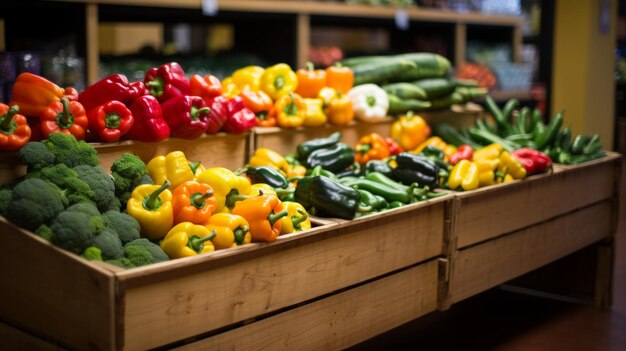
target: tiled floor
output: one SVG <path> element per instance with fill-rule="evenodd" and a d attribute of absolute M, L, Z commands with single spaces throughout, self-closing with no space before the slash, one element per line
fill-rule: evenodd
<path fill-rule="evenodd" d="M 622 173 L 620 223 L 618 230 L 614 282 L 614 297 L 613 306 L 609 309 L 605 309 L 518 294 L 497 289 L 486 292 L 455 305 L 448 311 L 435 313 L 400 327 L 380 336 L 355 346 L 349 351 L 376 350 L 435 350 L 440 351 L 455 350 L 489 350 L 508 351 L 529 350 L 570 351 L 583 350 L 587 351 L 626 350 L 626 166 Z"/>

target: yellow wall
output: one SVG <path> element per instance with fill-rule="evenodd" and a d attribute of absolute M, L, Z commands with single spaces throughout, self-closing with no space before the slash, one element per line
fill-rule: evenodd
<path fill-rule="evenodd" d="M 136 53 L 139 49 L 145 45 L 149 45 L 158 50 L 163 46 L 163 26 L 159 23 L 101 23 L 99 26 L 99 32 L 100 54 L 107 54 L 120 55 Z"/>
<path fill-rule="evenodd" d="M 574 133 L 599 134 L 605 148 L 612 149 L 613 143 L 615 91 L 614 70 L 614 55 L 616 35 L 617 9 L 617 0 L 608 0 L 610 11 L 610 25 L 608 33 L 600 33 L 600 5 L 603 0 L 557 0 L 556 5 L 554 43 L 552 112 L 565 110 L 565 125 L 571 124 Z"/>

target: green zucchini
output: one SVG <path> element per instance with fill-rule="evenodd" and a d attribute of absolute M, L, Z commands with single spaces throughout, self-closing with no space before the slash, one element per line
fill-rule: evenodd
<path fill-rule="evenodd" d="M 481 98 L 487 95 L 488 91 L 489 90 L 485 88 L 471 87 L 461 87 L 457 86 L 455 90 L 455 92 L 460 93 L 463 98 L 464 102 L 468 102 L 478 98 Z"/>
<path fill-rule="evenodd" d="M 430 110 L 434 110 L 447 108 L 454 104 L 460 104 L 464 102 L 463 96 L 457 92 L 452 92 L 451 94 L 431 100 L 430 99 L 431 105 Z"/>
<path fill-rule="evenodd" d="M 550 145 L 555 138 L 561 127 L 563 122 L 563 110 L 555 115 L 552 119 L 544 132 L 538 135 L 538 138 L 534 140 L 538 148 L 539 149 L 543 149 L 545 146 Z"/>
<path fill-rule="evenodd" d="M 434 130 L 435 134 L 442 138 L 445 142 L 453 145 L 458 146 L 465 144 L 472 146 L 472 148 L 476 149 L 482 146 L 476 143 L 466 136 L 457 130 L 456 128 L 449 124 L 441 122 L 434 125 Z"/>
<path fill-rule="evenodd" d="M 352 67 L 354 74 L 354 84 L 355 86 L 369 83 L 380 84 L 402 77 L 409 71 L 415 69 L 415 65 L 412 61 L 400 59 L 386 59 L 388 60 L 375 61 L 361 64 Z"/>
<path fill-rule="evenodd" d="M 432 100 L 437 98 L 444 97 L 452 93 L 456 88 L 454 83 L 448 79 L 444 78 L 432 78 L 428 79 L 423 79 L 412 82 L 425 91 L 427 100 Z"/>
<path fill-rule="evenodd" d="M 394 95 L 402 99 L 411 99 L 426 100 L 427 96 L 423 89 L 419 87 L 414 84 L 406 82 L 400 82 L 383 85 L 382 88 L 388 93 Z"/>
<path fill-rule="evenodd" d="M 391 57 L 387 56 L 356 56 L 358 57 L 347 58 L 340 61 L 339 62 L 340 66 L 352 67 L 368 63 L 384 61 L 385 60 L 387 60 Z"/>
<path fill-rule="evenodd" d="M 427 109 L 431 106 L 431 102 L 414 99 L 402 99 L 392 94 L 387 94 L 389 98 L 389 102 L 388 115 L 396 115 L 405 113 L 409 111 L 419 111 Z"/>
<path fill-rule="evenodd" d="M 589 135 L 581 134 L 575 137 L 570 146 L 569 152 L 573 155 L 579 155 L 583 153 L 583 149 L 588 143 L 590 139 Z"/>
<path fill-rule="evenodd" d="M 478 81 L 471 79 L 463 79 L 455 78 L 451 81 L 456 85 L 457 89 L 458 87 L 469 88 L 478 88 Z"/>
<path fill-rule="evenodd" d="M 430 53 L 419 52 L 415 53 L 411 53 L 396 55 L 393 57 L 406 59 L 410 60 L 416 64 L 416 69 L 410 72 L 405 81 L 429 78 L 445 77 L 449 72 L 451 65 L 450 61 L 445 57 L 435 53 Z"/>

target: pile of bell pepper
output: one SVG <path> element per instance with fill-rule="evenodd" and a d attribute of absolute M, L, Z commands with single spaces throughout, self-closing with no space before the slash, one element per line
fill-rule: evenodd
<path fill-rule="evenodd" d="M 271 242 L 281 235 L 312 228 L 307 211 L 299 204 L 287 199 L 290 193 L 292 197 L 295 189 L 277 169 L 267 166 L 249 166 L 236 172 L 220 167 L 206 168 L 199 163 L 190 161 L 182 151 L 175 151 L 163 156 L 154 157 L 146 165 L 147 172 L 154 181 L 154 185 L 140 185 L 133 189 L 126 211 L 140 223 L 142 236 L 154 242 L 159 242 L 162 249 L 171 258 L 185 257 L 246 244 L 252 242 Z"/>
<path fill-rule="evenodd" d="M 310 127 L 319 127 L 328 123 L 334 125 L 346 125 L 354 119 L 355 115 L 352 101 L 347 94 L 353 87 L 354 79 L 353 71 L 347 67 L 338 67 L 332 66 L 325 69 L 316 69 L 309 63 L 306 68 L 294 70 L 288 65 L 282 62 L 269 67 L 249 66 L 234 71 L 232 75 L 222 80 L 222 90 L 224 95 L 230 98 L 241 98 L 245 105 L 255 113 L 258 126 L 264 127 L 277 126 L 285 128 L 292 128 L 301 126 Z"/>
<path fill-rule="evenodd" d="M 12 88 L 12 99 L 8 105 L 0 104 L 0 150 L 16 151 L 30 140 L 41 140 L 56 132 L 70 134 L 81 140 L 104 142 L 115 142 L 121 140 L 136 140 L 144 142 L 157 142 L 170 137 L 186 139 L 195 139 L 206 133 L 214 134 L 220 131 L 237 134 L 246 132 L 256 124 L 256 116 L 241 97 L 230 98 L 223 95 L 220 80 L 212 75 L 194 75 L 188 78 L 181 66 L 174 61 L 147 70 L 143 81 L 131 82 L 122 74 L 112 74 L 90 85 L 82 93 L 70 87 L 64 89 L 41 76 L 25 72 L 18 76 Z"/>

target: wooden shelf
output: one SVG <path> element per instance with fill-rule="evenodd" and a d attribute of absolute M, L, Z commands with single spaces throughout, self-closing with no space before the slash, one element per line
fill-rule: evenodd
<path fill-rule="evenodd" d="M 492 91 L 488 94 L 496 101 L 505 101 L 514 98 L 520 100 L 534 100 L 534 99 L 530 90 L 511 90 L 507 91 Z"/>

